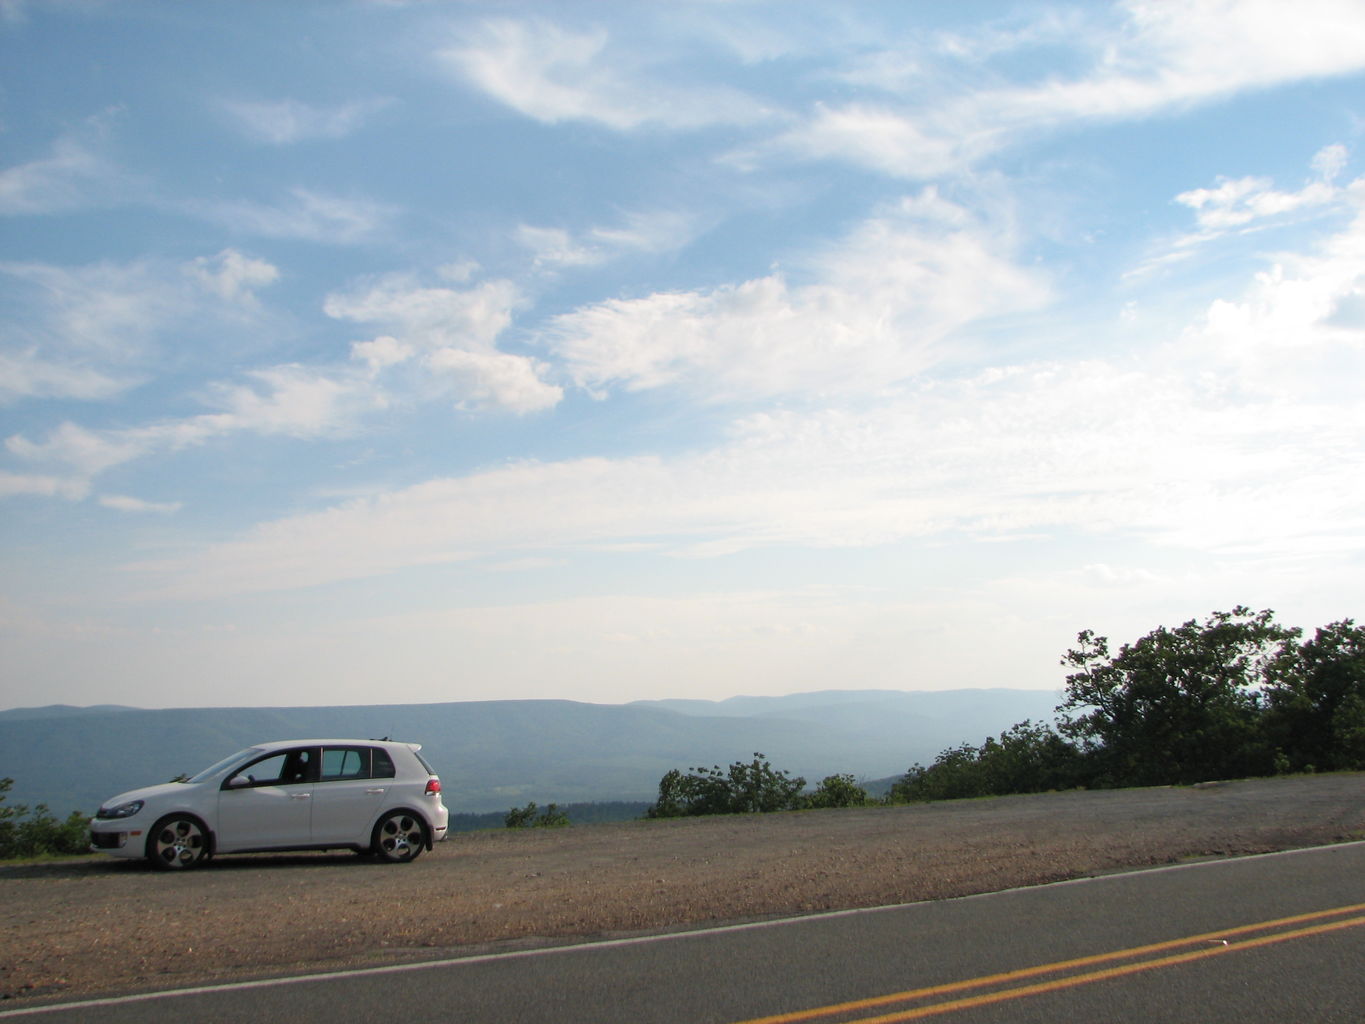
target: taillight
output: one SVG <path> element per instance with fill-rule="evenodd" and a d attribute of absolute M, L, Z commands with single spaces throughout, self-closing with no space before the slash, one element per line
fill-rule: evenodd
<path fill-rule="evenodd" d="M 438 795 L 441 791 L 441 784 L 438 778 L 433 777 L 429 779 L 424 790 L 426 795 Z"/>

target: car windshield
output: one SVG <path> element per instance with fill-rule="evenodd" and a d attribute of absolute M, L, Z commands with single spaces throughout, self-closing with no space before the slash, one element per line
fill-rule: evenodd
<path fill-rule="evenodd" d="M 260 752 L 262 748 L 250 747 L 237 752 L 228 757 L 223 759 L 193 776 L 183 781 L 187 783 L 197 783 L 204 782 L 231 765 Z"/>

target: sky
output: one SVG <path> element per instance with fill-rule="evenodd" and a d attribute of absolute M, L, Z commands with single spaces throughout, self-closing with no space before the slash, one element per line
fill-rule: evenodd
<path fill-rule="evenodd" d="M 0 705 L 273 706 L 550 698 L 598 702 L 850 689 L 1061 688 L 1061 657 L 1086 628 L 1120 642 L 1242 603 L 1307 629 L 1365 613 L 1365 5 L 1355 0 L 912 4 L 721 0 L 628 3 L 0 0 Z"/>

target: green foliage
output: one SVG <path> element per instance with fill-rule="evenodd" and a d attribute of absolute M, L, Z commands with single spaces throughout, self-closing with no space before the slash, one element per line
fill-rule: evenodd
<path fill-rule="evenodd" d="M 647 818 L 663 818 L 704 815 L 767 812 L 795 809 L 804 805 L 802 794 L 806 779 L 773 769 L 762 753 L 754 753 L 751 763 L 733 762 L 726 771 L 715 765 L 711 769 L 691 768 L 686 776 L 674 768 L 660 780 L 658 801 L 645 812 Z"/>
<path fill-rule="evenodd" d="M 511 808 L 504 818 L 504 823 L 507 828 L 525 828 L 529 827 L 550 828 L 568 827 L 571 823 L 567 815 L 560 811 L 557 804 L 553 803 L 540 810 L 533 800 L 523 808 Z"/>
<path fill-rule="evenodd" d="M 1062 664 L 1074 669 L 1067 677 L 1061 730 L 1090 755 L 1096 782 L 1108 785 L 1157 785 L 1270 773 L 1274 764 L 1261 727 L 1261 692 L 1301 631 L 1276 625 L 1271 610 L 1255 613 L 1240 605 L 1229 612 L 1216 612 L 1201 624 L 1192 619 L 1176 629 L 1158 628 L 1110 657 L 1107 639 L 1085 630 L 1078 635 L 1079 646 L 1065 654 Z"/>
<path fill-rule="evenodd" d="M 1187 784 L 1205 780 L 1323 770 L 1365 770 L 1365 629 L 1346 619 L 1318 629 L 1312 638 L 1300 643 L 1301 630 L 1276 624 L 1272 612 L 1239 607 L 1170 629 L 1160 627 L 1111 655 L 1108 639 L 1085 630 L 1061 663 L 1069 668 L 1058 731 L 1026 721 L 977 747 L 965 743 L 943 751 L 929 768 L 917 764 L 891 788 L 892 802 L 944 799 L 1089 786 Z"/>
<path fill-rule="evenodd" d="M 30 858 L 51 855 L 83 854 L 89 851 L 88 818 L 75 810 L 63 822 L 54 817 L 44 803 L 31 808 L 22 804 L 7 805 L 5 796 L 13 786 L 13 779 L 0 777 L 0 859 Z"/>
<path fill-rule="evenodd" d="M 916 764 L 892 788 L 889 798 L 892 803 L 965 798 L 1073 788 L 1085 778 L 1085 759 L 1081 752 L 1049 726 L 1025 720 L 1000 735 L 999 739 L 988 737 L 980 747 L 963 744 L 943 751 L 929 768 Z"/>
<path fill-rule="evenodd" d="M 808 806 L 815 808 L 837 808 L 863 806 L 871 802 L 865 789 L 857 785 L 853 776 L 849 774 L 838 774 L 825 777 L 807 800 Z"/>
<path fill-rule="evenodd" d="M 1315 767 L 1326 770 L 1365 770 L 1365 629 L 1348 619 L 1319 628 L 1313 637 L 1289 651 L 1272 667 L 1270 684 L 1265 693 L 1266 706 L 1265 729 L 1269 745 L 1275 750 L 1276 770 L 1303 772 Z"/>

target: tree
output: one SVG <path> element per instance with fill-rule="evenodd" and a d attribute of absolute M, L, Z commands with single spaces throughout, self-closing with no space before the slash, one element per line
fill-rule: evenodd
<path fill-rule="evenodd" d="M 988 737 L 983 745 L 980 756 L 986 791 L 992 794 L 1025 793 L 1070 789 L 1088 781 L 1088 770 L 1080 751 L 1046 723 L 1035 724 L 1026 720 L 1016 724 L 1001 734 L 998 740 Z"/>
<path fill-rule="evenodd" d="M 917 764 L 891 787 L 891 802 L 915 802 L 1037 792 L 1075 787 L 1086 780 L 1084 760 L 1079 750 L 1048 725 L 1025 720 L 1002 733 L 999 738 L 988 737 L 979 748 L 966 743 L 943 750 L 929 767 Z"/>
<path fill-rule="evenodd" d="M 888 798 L 895 803 L 973 798 L 987 795 L 985 776 L 981 763 L 981 749 L 965 742 L 957 746 L 943 750 L 928 768 L 916 762 L 892 787 Z"/>
<path fill-rule="evenodd" d="M 1265 726 L 1269 744 L 1282 759 L 1283 767 L 1296 771 L 1365 769 L 1365 628 L 1347 619 L 1319 628 L 1311 639 L 1289 650 L 1273 667 L 1271 684 L 1266 691 L 1267 712 Z"/>
<path fill-rule="evenodd" d="M 1077 741 L 1092 760 L 1101 785 L 1151 785 L 1269 773 L 1271 756 L 1260 729 L 1260 692 L 1300 631 L 1276 624 L 1270 609 L 1255 613 L 1240 605 L 1229 612 L 1216 612 L 1202 623 L 1190 620 L 1174 630 L 1160 627 L 1110 657 L 1108 640 L 1088 630 L 1078 634 L 1079 646 L 1066 654 L 1061 663 L 1074 671 L 1066 678 L 1065 701 L 1056 709 L 1064 716 L 1060 731 Z"/>
<path fill-rule="evenodd" d="M 686 776 L 676 769 L 665 774 L 660 781 L 658 801 L 646 811 L 647 818 L 661 818 L 721 814 L 769 812 L 797 808 L 801 803 L 800 795 L 805 786 L 805 778 L 790 776 L 787 772 L 774 770 L 763 754 L 755 752 L 751 763 L 735 762 L 723 771 L 718 765 L 708 769 L 699 767 L 691 768 Z"/>

